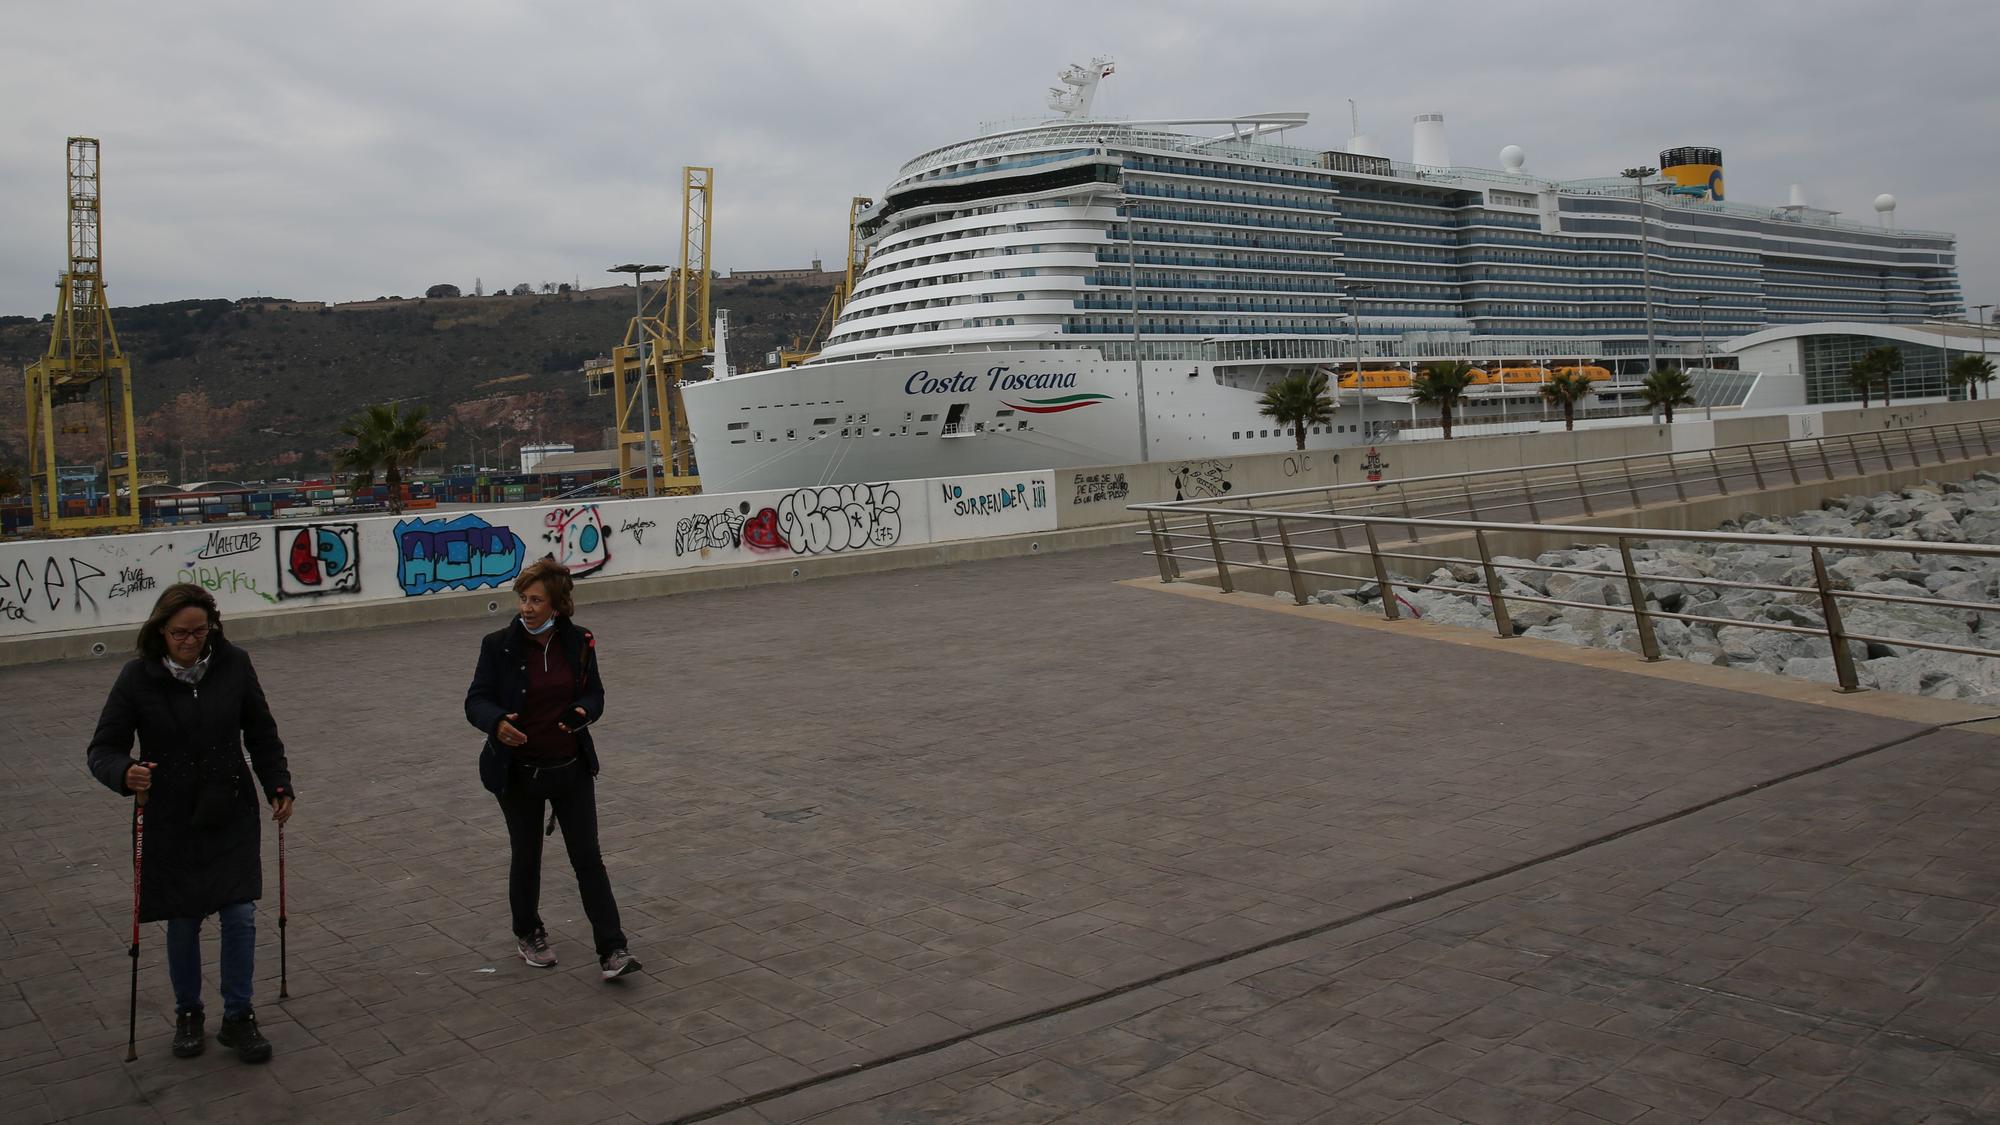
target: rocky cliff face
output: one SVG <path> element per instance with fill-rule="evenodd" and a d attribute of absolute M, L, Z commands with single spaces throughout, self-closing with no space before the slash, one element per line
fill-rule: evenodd
<path fill-rule="evenodd" d="M 1843 598 L 1838 606 L 1845 632 L 1883 638 L 1876 641 L 1848 641 L 1863 686 L 1912 694 L 2000 703 L 2000 559 L 1889 550 L 1866 552 L 1823 551 L 1834 586 L 1842 590 L 1892 597 L 1939 599 L 1992 607 L 1986 610 Z M 1747 623 L 1743 626 L 1655 619 L 1656 636 L 1663 656 L 1837 683 L 1834 660 L 1823 637 L 1747 627 L 1752 621 L 1818 629 L 1824 626 L 1818 594 L 1742 589 L 1735 584 L 1811 587 L 1815 580 L 1808 550 L 1797 547 L 1659 541 L 1632 550 L 1649 606 L 1666 612 Z M 1785 517 L 1746 516 L 1719 529 L 1752 533 L 1939 543 L 2000 544 L 2000 474 L 1982 473 L 1964 483 L 1924 484 L 1896 493 L 1844 497 L 1819 509 Z M 1615 548 L 1582 546 L 1543 553 L 1533 560 L 1499 557 L 1495 563 L 1573 568 L 1573 574 L 1502 569 L 1503 592 L 1614 607 L 1630 604 L 1621 558 Z M 1635 620 L 1629 612 L 1508 602 L 1515 633 L 1586 646 L 1641 651 Z M 1428 581 L 1468 592 L 1409 590 L 1400 595 L 1428 621 L 1492 630 L 1493 616 L 1479 568 L 1461 565 L 1438 569 Z M 1350 591 L 1321 591 L 1319 601 L 1359 607 L 1379 596 L 1372 584 Z M 1937 652 L 1896 643 L 1900 638 L 1995 650 L 1994 658 Z"/>

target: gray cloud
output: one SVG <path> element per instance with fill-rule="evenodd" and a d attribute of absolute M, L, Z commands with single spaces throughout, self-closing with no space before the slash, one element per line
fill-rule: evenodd
<path fill-rule="evenodd" d="M 1411 114 L 1444 111 L 1458 163 L 1489 165 L 1506 142 L 1527 148 L 1530 172 L 1559 177 L 1609 175 L 1675 144 L 1716 144 L 1725 150 L 1732 199 L 1776 203 L 1799 181 L 1815 203 L 1872 222 L 1872 197 L 1893 190 L 1903 225 L 1956 231 L 1968 301 L 2000 300 L 2000 231 L 1986 200 L 2000 160 L 1991 139 L 2000 104 L 1985 65 L 2000 31 L 2000 10 L 1985 3 L 1841 1 L 1626 5 L 1601 3 L 1016 2 L 651 4 L 377 3 L 318 5 L 29 2 L 10 5 L 0 73 L 0 314 L 49 312 L 63 259 L 62 144 L 74 132 L 104 140 L 106 269 L 116 304 L 258 293 L 335 300 L 418 293 L 431 283 L 597 281 L 612 262 L 677 253 L 680 165 L 716 167 L 715 263 L 741 269 L 839 257 L 849 196 L 876 193 L 910 156 L 972 135 L 983 121 L 1042 115 L 1041 93 L 1062 63 L 1110 53 L 1120 65 L 1099 96 L 1101 113 L 1143 117 L 1304 108 L 1316 119 L 1293 143 L 1332 148 L 1347 137 L 1347 97 L 1359 100 L 1364 128 L 1406 157 Z"/>

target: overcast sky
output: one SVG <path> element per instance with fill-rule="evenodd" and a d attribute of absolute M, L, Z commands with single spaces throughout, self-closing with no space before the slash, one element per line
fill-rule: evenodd
<path fill-rule="evenodd" d="M 612 263 L 677 259 L 680 166 L 715 166 L 714 265 L 744 270 L 840 257 L 849 196 L 878 194 L 905 159 L 977 133 L 981 122 L 1045 114 L 1042 94 L 1062 64 L 1105 54 L 1118 62 L 1096 105 L 1100 116 L 1151 117 L 1304 109 L 1315 119 L 1291 143 L 1328 148 L 1346 143 L 1349 97 L 1393 158 L 1408 159 L 1411 114 L 1444 112 L 1455 163 L 1494 167 L 1502 144 L 1522 144 L 1531 173 L 1560 178 L 1611 175 L 1677 144 L 1721 146 L 1732 201 L 1780 204 L 1795 181 L 1814 203 L 1872 223 L 1874 196 L 1894 192 L 1902 226 L 1956 231 L 1968 303 L 2000 301 L 2000 223 L 1992 201 L 2000 178 L 2000 91 L 1991 63 L 2000 7 L 1985 0 L 1679 0 L 1673 3 L 1556 2 L 1046 2 L 492 2 L 187 3 L 9 0 L 0 19 L 0 315 L 51 312 L 64 255 L 64 144 L 71 133 L 103 140 L 106 271 L 114 304 L 259 294 L 334 301 L 417 294 L 433 283 L 603 282 Z"/>

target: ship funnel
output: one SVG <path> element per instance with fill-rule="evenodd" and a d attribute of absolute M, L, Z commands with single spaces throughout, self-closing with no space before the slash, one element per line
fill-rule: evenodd
<path fill-rule="evenodd" d="M 1803 208 L 1808 206 L 1806 195 L 1803 185 L 1795 183 L 1790 185 L 1789 194 L 1789 206 L 1797 208 Z"/>
<path fill-rule="evenodd" d="M 1451 165 L 1443 113 L 1426 113 L 1415 116 L 1413 124 L 1413 165 L 1447 169 Z"/>

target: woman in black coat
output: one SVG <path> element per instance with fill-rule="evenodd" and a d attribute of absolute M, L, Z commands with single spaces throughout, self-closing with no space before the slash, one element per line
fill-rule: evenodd
<path fill-rule="evenodd" d="M 552 811 L 549 832 L 559 822 L 593 937 L 602 980 L 611 981 L 642 967 L 629 953 L 599 845 L 594 782 L 600 767 L 588 726 L 603 714 L 604 696 L 592 633 L 573 623 L 573 582 L 567 569 L 548 558 L 525 567 L 513 584 L 520 615 L 504 628 L 483 638 L 476 670 L 463 705 L 468 721 L 487 736 L 480 758 L 481 783 L 498 798 L 507 825 L 510 847 L 509 899 L 518 954 L 532 968 L 557 964 L 538 911 L 545 805 Z"/>
<path fill-rule="evenodd" d="M 89 768 L 99 781 L 123 797 L 148 792 L 139 916 L 142 921 L 167 921 L 167 960 L 178 1011 L 173 1053 L 183 1058 L 200 1054 L 205 1043 L 199 935 L 204 917 L 218 915 L 221 934 L 220 979 L 225 1014 L 216 1040 L 248 1062 L 268 1061 L 272 1047 L 258 1029 L 251 1002 L 255 936 L 254 903 L 261 895 L 260 829 L 257 796 L 244 751 L 279 824 L 289 819 L 295 797 L 283 745 L 248 654 L 224 640 L 215 599 L 198 585 L 178 584 L 164 590 L 138 637 L 138 656 L 125 665 L 106 700 L 88 749 Z M 130 756 L 137 735 L 139 760 Z"/>

